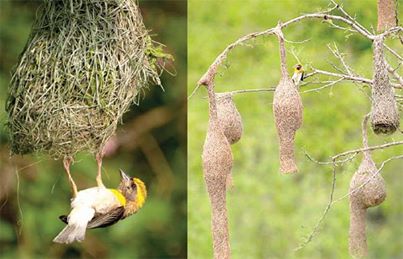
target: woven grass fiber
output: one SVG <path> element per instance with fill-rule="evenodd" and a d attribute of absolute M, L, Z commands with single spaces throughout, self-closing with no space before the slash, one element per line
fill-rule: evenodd
<path fill-rule="evenodd" d="M 151 84 L 160 85 L 159 74 L 161 67 L 157 57 L 170 56 L 162 53 L 162 45 L 152 41 L 144 24 L 135 0 L 44 0 L 33 26 L 31 34 L 13 74 L 9 90 L 9 96 L 6 109 L 8 113 L 8 127 L 10 132 L 12 153 L 23 154 L 40 151 L 47 153 L 55 159 L 73 155 L 81 151 L 88 151 L 92 153 L 99 153 L 105 143 L 114 132 L 118 123 L 131 104 L 140 98 L 140 94 Z"/>

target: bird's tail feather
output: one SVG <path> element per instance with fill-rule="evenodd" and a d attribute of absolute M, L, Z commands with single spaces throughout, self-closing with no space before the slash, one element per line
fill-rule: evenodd
<path fill-rule="evenodd" d="M 86 225 L 78 225 L 74 224 L 76 225 L 67 225 L 53 240 L 53 242 L 58 243 L 70 244 L 71 243 L 75 241 L 76 241 L 80 242 L 84 240 L 85 236 L 86 229 Z"/>

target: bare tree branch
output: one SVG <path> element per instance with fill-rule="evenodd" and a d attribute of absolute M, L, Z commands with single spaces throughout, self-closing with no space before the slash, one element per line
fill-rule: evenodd
<path fill-rule="evenodd" d="M 338 158 L 346 156 L 352 154 L 360 153 L 366 151 L 378 150 L 393 146 L 399 145 L 403 145 L 403 141 L 396 141 L 394 142 L 390 142 L 385 144 L 373 146 L 367 148 L 363 148 L 347 151 L 336 155 L 332 157 L 332 160 L 336 161 Z"/>
<path fill-rule="evenodd" d="M 333 7 L 325 11 L 316 13 L 302 15 L 286 22 L 282 23 L 275 27 L 259 32 L 254 32 L 246 35 L 238 39 L 234 42 L 230 44 L 221 52 L 210 66 L 204 75 L 202 76 L 197 85 L 188 98 L 189 99 L 196 93 L 200 85 L 208 85 L 210 80 L 213 82 L 218 69 L 227 58 L 228 55 L 231 50 L 240 45 L 244 45 L 249 40 L 262 36 L 273 35 L 277 31 L 287 27 L 288 26 L 306 19 L 322 19 L 329 22 L 328 23 L 331 27 L 342 28 L 331 21 L 338 21 L 346 24 L 351 27 L 350 31 L 359 33 L 370 40 L 374 39 L 375 35 L 360 24 L 343 9 L 342 6 L 331 0 L 334 5 Z M 402 27 L 398 26 L 389 29 L 381 34 L 385 37 L 399 33 L 403 31 Z M 403 60 L 403 59 L 396 51 L 385 45 L 385 48 L 389 50 L 394 56 L 400 60 Z M 353 75 L 351 70 L 340 56 L 343 65 L 347 70 L 349 77 Z M 339 10 L 345 17 L 329 14 L 335 9 Z"/>
<path fill-rule="evenodd" d="M 199 87 L 201 85 L 208 85 L 208 81 L 213 81 L 219 67 L 226 59 L 230 51 L 237 46 L 242 45 L 249 40 L 254 39 L 261 36 L 265 36 L 274 34 L 278 29 L 276 31 L 276 27 L 259 32 L 254 32 L 246 35 L 238 39 L 234 42 L 229 45 L 221 52 L 210 66 L 206 72 L 201 78 L 198 82 L 196 87 L 188 98 L 189 99 L 192 97 Z M 323 12 L 302 15 L 283 23 L 279 24 L 279 29 L 282 29 L 294 23 L 296 23 L 306 19 L 322 19 L 328 21 L 333 21 L 331 20 L 339 21 L 345 23 L 353 28 L 357 32 L 361 34 L 372 41 L 374 35 L 363 29 L 363 26 L 359 26 L 357 22 L 348 18 L 343 17 L 329 14 L 332 11 L 338 7 L 337 3 L 333 8 Z M 389 33 L 394 33 L 397 29 L 395 29 Z"/>
<path fill-rule="evenodd" d="M 403 88 L 403 77 L 402 77 L 397 73 L 396 69 L 393 69 L 386 61 L 385 63 L 386 65 L 389 73 L 391 73 L 395 79 L 397 79 L 400 85 L 401 86 L 397 88 Z"/>
<path fill-rule="evenodd" d="M 233 95 L 237 94 L 248 93 L 265 92 L 273 92 L 275 91 L 275 87 L 269 87 L 271 88 L 267 88 L 251 89 L 246 89 L 236 90 L 228 92 L 224 92 Z M 219 94 L 218 92 L 217 94 Z"/>
<path fill-rule="evenodd" d="M 356 82 L 360 83 L 364 83 L 370 85 L 373 83 L 371 79 L 355 76 L 344 74 L 336 73 L 313 68 L 313 72 L 310 74 L 309 74 L 304 78 L 308 78 L 315 75 L 320 74 L 335 77 L 337 77 L 343 80 L 347 80 Z"/>

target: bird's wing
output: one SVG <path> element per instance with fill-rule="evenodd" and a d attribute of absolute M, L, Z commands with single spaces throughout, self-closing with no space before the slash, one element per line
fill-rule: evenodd
<path fill-rule="evenodd" d="M 124 207 L 118 207 L 105 214 L 102 214 L 96 213 L 89 223 L 88 222 L 87 228 L 98 228 L 110 226 L 118 221 L 123 218 L 124 211 Z M 62 215 L 58 217 L 60 218 L 59 219 L 66 224 L 68 224 L 68 216 L 66 215 Z"/>
<path fill-rule="evenodd" d="M 123 218 L 124 212 L 125 210 L 123 206 L 114 209 L 104 214 L 100 214 L 96 213 L 95 215 L 88 224 L 86 228 L 100 228 L 109 226 L 114 224 L 118 221 Z"/>

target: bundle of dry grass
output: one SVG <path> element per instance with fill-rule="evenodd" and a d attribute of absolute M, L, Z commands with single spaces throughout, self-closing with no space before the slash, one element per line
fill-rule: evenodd
<path fill-rule="evenodd" d="M 209 97 L 209 124 L 203 150 L 202 157 L 204 176 L 212 208 L 212 228 L 213 242 L 214 258 L 221 259 L 225 259 L 230 257 L 230 251 L 228 225 L 226 202 L 226 197 L 227 183 L 231 176 L 231 172 L 233 163 L 232 151 L 229 142 L 224 134 L 223 128 L 218 119 L 215 94 L 212 85 L 208 85 Z"/>
<path fill-rule="evenodd" d="M 385 200 L 386 196 L 386 189 L 384 180 L 378 171 L 373 160 L 372 160 L 369 150 L 364 153 L 364 158 L 359 168 L 352 178 L 349 191 L 350 193 L 350 219 L 349 242 L 349 248 L 351 255 L 358 257 L 363 257 L 367 255 L 366 230 L 366 212 L 367 208 L 377 206 Z M 368 117 L 366 117 L 363 122 L 364 148 L 368 147 L 367 143 L 366 126 Z"/>
<path fill-rule="evenodd" d="M 375 37 L 373 44 L 374 68 L 374 76 L 372 90 L 372 99 L 371 122 L 374 133 L 379 134 L 393 134 L 399 126 L 399 117 L 397 104 L 394 95 L 394 90 L 389 80 L 387 67 L 385 62 L 383 48 L 383 36 L 380 35 Z"/>
<path fill-rule="evenodd" d="M 140 93 L 150 84 L 160 84 L 156 54 L 162 47 L 152 41 L 143 23 L 140 12 L 134 1 L 110 0 L 106 1 L 90 0 L 63 0 L 57 1 L 45 0 L 33 27 L 32 32 L 13 75 L 9 92 L 7 107 L 12 153 L 25 154 L 38 151 L 46 152 L 55 158 L 71 156 L 80 151 L 98 153 L 115 130 L 118 122 L 131 103 L 140 97 Z"/>
<path fill-rule="evenodd" d="M 294 140 L 296 131 L 302 126 L 302 119 L 303 107 L 301 98 L 297 88 L 292 81 L 286 68 L 286 53 L 284 43 L 284 38 L 280 29 L 277 33 L 280 45 L 281 71 L 281 79 L 275 90 L 273 100 L 273 109 L 275 121 L 279 139 L 280 159 L 280 171 L 284 173 L 293 173 L 298 171 L 294 155 Z"/>
<path fill-rule="evenodd" d="M 239 141 L 242 135 L 243 130 L 243 126 L 241 116 L 234 103 L 231 93 L 224 93 L 222 94 L 216 94 L 217 102 L 217 108 L 218 118 L 223 128 L 224 134 L 231 145 Z"/>

